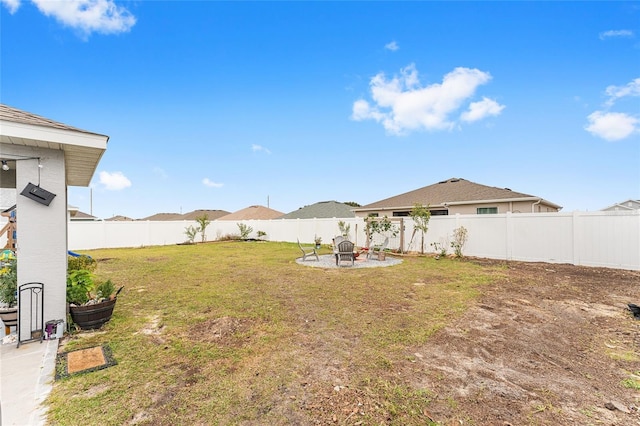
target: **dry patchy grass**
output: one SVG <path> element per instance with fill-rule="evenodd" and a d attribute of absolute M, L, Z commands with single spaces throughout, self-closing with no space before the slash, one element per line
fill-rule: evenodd
<path fill-rule="evenodd" d="M 88 253 L 99 260 L 97 274 L 126 287 L 119 298 L 114 316 L 101 333 L 74 336 L 65 344 L 65 351 L 108 342 L 119 365 L 57 382 L 48 401 L 50 407 L 49 422 L 64 425 L 109 424 L 141 425 L 212 424 L 323 424 L 337 422 L 349 424 L 425 424 L 430 398 L 429 389 L 419 389 L 394 374 L 394 365 L 413 356 L 409 348 L 426 342 L 431 334 L 460 312 L 478 293 L 476 288 L 501 270 L 450 260 L 436 261 L 431 258 L 406 258 L 401 265 L 389 268 L 324 270 L 296 265 L 297 246 L 285 243 L 229 242 L 192 245 L 92 251 Z"/>

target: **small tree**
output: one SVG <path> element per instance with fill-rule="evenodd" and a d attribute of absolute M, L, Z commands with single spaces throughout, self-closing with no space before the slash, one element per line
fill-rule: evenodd
<path fill-rule="evenodd" d="M 340 235 L 347 239 L 350 239 L 350 225 L 343 221 L 339 221 L 338 224 Z"/>
<path fill-rule="evenodd" d="M 412 242 L 414 236 L 417 231 L 421 231 L 421 254 L 424 254 L 424 237 L 428 230 L 428 226 L 431 214 L 428 206 L 424 206 L 418 203 L 414 205 L 410 215 L 413 220 L 414 224 L 414 230 L 411 239 Z"/>
<path fill-rule="evenodd" d="M 248 239 L 249 236 L 252 231 L 253 233 L 253 228 L 243 223 L 237 223 L 238 228 L 239 228 L 241 239 L 244 240 Z"/>
<path fill-rule="evenodd" d="M 202 215 L 204 216 L 195 217 L 197 218 L 195 219 L 199 225 L 198 230 L 196 231 L 201 232 L 202 240 L 203 244 L 206 240 L 206 236 L 205 231 L 207 227 L 210 223 L 210 221 L 207 214 Z"/>
<path fill-rule="evenodd" d="M 468 237 L 467 234 L 467 229 L 463 226 L 454 229 L 453 234 L 454 240 L 451 244 L 451 246 L 454 250 L 455 256 L 459 258 L 463 257 L 462 251 Z"/>
<path fill-rule="evenodd" d="M 187 237 L 188 241 L 188 243 L 193 244 L 195 237 L 196 236 L 198 232 L 198 228 L 192 225 L 185 228 L 185 232 L 184 232 Z"/>
<path fill-rule="evenodd" d="M 384 235 L 386 233 L 390 233 L 392 237 L 396 237 L 399 231 L 398 227 L 391 223 L 391 222 L 386 215 L 382 218 L 370 215 L 364 219 L 365 221 L 365 232 L 370 243 L 375 235 L 376 234 Z"/>

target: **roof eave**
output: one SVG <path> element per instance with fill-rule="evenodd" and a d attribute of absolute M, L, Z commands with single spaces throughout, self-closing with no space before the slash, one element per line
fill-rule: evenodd
<path fill-rule="evenodd" d="M 528 201 L 541 202 L 545 204 L 558 209 L 562 209 L 562 207 L 539 197 L 520 197 L 516 198 L 496 199 L 476 200 L 460 201 L 444 202 L 439 204 L 429 205 L 429 209 L 438 208 L 445 208 L 449 206 L 480 204 L 517 202 Z M 395 206 L 391 207 L 363 207 L 351 209 L 355 212 L 378 211 L 400 210 L 413 209 L 413 206 Z"/>
<path fill-rule="evenodd" d="M 58 150 L 64 151 L 65 161 L 65 172 L 68 186 L 88 186 L 97 168 L 99 162 L 107 147 L 108 136 L 94 133 L 19 123 L 0 119 L 0 143 Z"/>

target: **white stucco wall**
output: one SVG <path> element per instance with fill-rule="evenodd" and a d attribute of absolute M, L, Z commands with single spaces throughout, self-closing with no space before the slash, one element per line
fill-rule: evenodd
<path fill-rule="evenodd" d="M 43 321 L 61 319 L 66 320 L 66 279 L 67 257 L 67 205 L 64 155 L 62 151 L 13 145 L 3 145 L 2 150 L 3 154 L 40 157 L 42 168 L 38 169 L 38 160 L 21 160 L 16 162 L 17 242 L 16 252 L 18 261 L 18 285 L 30 282 L 40 282 L 44 284 L 44 312 Z M 48 207 L 19 194 L 29 183 L 38 184 L 44 189 L 57 195 Z M 29 335 L 29 324 L 23 311 L 22 315 L 21 332 L 24 337 Z M 23 302 L 21 309 L 25 307 Z"/>

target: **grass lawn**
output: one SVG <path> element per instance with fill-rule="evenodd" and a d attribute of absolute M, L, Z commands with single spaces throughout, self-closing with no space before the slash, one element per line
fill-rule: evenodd
<path fill-rule="evenodd" d="M 299 424 L 372 424 L 427 425 L 431 390 L 414 388 L 393 367 L 414 357 L 414 348 L 427 342 L 431 334 L 461 313 L 479 293 L 477 289 L 501 271 L 453 259 L 406 257 L 401 265 L 386 268 L 326 269 L 303 267 L 294 261 L 300 254 L 296 244 L 261 242 L 223 242 L 192 245 L 84 251 L 99 261 L 96 273 L 101 278 L 111 278 L 117 286 L 125 286 L 118 300 L 112 320 L 99 332 L 74 334 L 64 346 L 65 351 L 108 343 L 118 364 L 104 370 L 73 376 L 56 382 L 49 398 L 49 423 L 62 425 L 115 424 L 207 425 L 224 424 L 278 425 Z"/>

